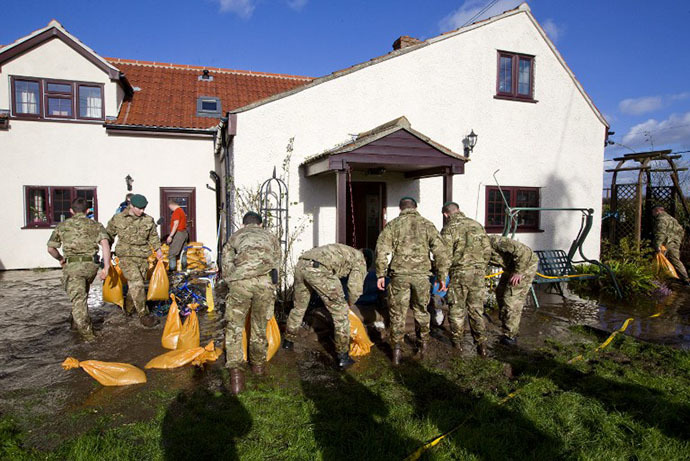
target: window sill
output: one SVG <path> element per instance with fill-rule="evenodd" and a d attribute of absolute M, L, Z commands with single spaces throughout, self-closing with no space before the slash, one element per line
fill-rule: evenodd
<path fill-rule="evenodd" d="M 105 120 L 103 119 L 85 119 L 63 118 L 54 117 L 54 118 L 35 117 L 19 116 L 14 115 L 10 117 L 11 120 L 24 121 L 52 122 L 66 123 L 70 123 L 98 125 L 102 125 Z"/>
<path fill-rule="evenodd" d="M 37 225 L 33 225 L 29 224 L 31 225 L 26 225 L 20 228 L 23 230 L 39 230 L 44 229 L 42 230 L 49 229 L 53 229 L 57 226 L 48 224 Z"/>
<path fill-rule="evenodd" d="M 542 229 L 532 228 L 518 228 L 516 231 L 517 234 L 526 233 L 542 233 L 546 232 Z M 502 228 L 486 228 L 486 232 L 489 234 L 502 234 L 502 233 L 504 229 Z"/>
<path fill-rule="evenodd" d="M 531 98 L 525 98 L 508 95 L 504 95 L 498 94 L 494 95 L 494 99 L 505 100 L 522 102 L 529 103 L 536 103 L 539 101 Z"/>

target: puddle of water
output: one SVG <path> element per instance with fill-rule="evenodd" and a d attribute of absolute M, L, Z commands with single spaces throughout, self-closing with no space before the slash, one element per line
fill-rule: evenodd
<path fill-rule="evenodd" d="M 0 412 L 19 417 L 21 425 L 30 430 L 28 443 L 49 449 L 61 441 L 40 434 L 60 433 L 65 436 L 84 431 L 83 425 L 74 423 L 74 414 L 96 411 L 128 422 L 152 417 L 156 405 L 141 405 L 147 395 L 159 391 L 173 392 L 196 386 L 212 374 L 189 367 L 167 371 L 147 371 L 148 383 L 144 385 L 115 388 L 102 387 L 81 370 L 63 371 L 59 364 L 67 357 L 131 363 L 142 368 L 153 357 L 166 351 L 159 345 L 163 325 L 153 329 L 143 329 L 135 317 L 125 317 L 117 306 L 101 303 L 101 284 L 96 280 L 89 295 L 89 306 L 98 336 L 96 342 L 85 344 L 70 330 L 69 319 L 71 306 L 60 286 L 60 271 L 0 271 L 0 304 L 4 307 L 0 322 Z M 526 307 L 521 326 L 520 344 L 538 346 L 548 337 L 564 342 L 578 340 L 568 329 L 575 324 L 587 325 L 607 331 L 615 330 L 628 316 L 636 319 L 626 333 L 642 339 L 690 349 L 690 291 L 680 288 L 664 300 L 627 303 L 589 301 L 574 297 L 565 300 L 559 296 L 540 293 L 541 308 Z M 273 375 L 288 386 L 297 366 L 302 370 L 313 368 L 315 377 L 332 366 L 331 347 L 327 341 L 318 342 L 316 333 L 306 334 L 293 357 L 279 353 L 272 363 Z M 200 313 L 201 342 L 222 341 L 221 317 L 219 313 Z M 387 364 L 386 332 L 384 332 L 371 356 L 361 359 L 357 367 L 366 370 Z M 451 348 L 434 345 L 434 361 L 442 365 L 456 354 Z M 489 330 L 495 339 L 500 322 L 493 311 Z M 474 355 L 469 332 L 466 337 L 465 355 Z M 412 332 L 415 324 L 409 312 L 407 331 Z M 643 318 L 662 310 L 662 317 L 651 319 Z M 223 358 L 211 367 L 222 368 Z"/>

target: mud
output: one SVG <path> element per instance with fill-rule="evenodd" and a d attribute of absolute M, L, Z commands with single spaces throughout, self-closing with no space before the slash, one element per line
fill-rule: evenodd
<path fill-rule="evenodd" d="M 142 368 L 151 358 L 164 352 L 159 342 L 163 324 L 151 329 L 142 328 L 135 317 L 126 317 L 117 306 L 101 303 L 101 283 L 95 282 L 89 296 L 89 306 L 98 337 L 94 342 L 84 343 L 69 329 L 70 304 L 59 283 L 60 271 L 9 271 L 0 273 L 0 357 L 0 415 L 13 415 L 27 433 L 29 444 L 41 448 L 52 448 L 72 435 L 110 423 L 124 423 L 147 419 L 155 415 L 162 401 L 168 401 L 180 391 L 199 386 L 218 387 L 221 383 L 223 358 L 203 370 L 187 367 L 174 370 L 147 370 L 148 384 L 124 387 L 102 387 L 80 369 L 65 371 L 59 365 L 67 357 L 131 363 Z M 569 329 L 574 325 L 584 325 L 611 332 L 630 316 L 636 319 L 626 333 L 644 340 L 690 349 L 690 289 L 678 288 L 671 295 L 659 300 L 630 303 L 584 300 L 570 295 L 566 300 L 557 295 L 539 293 L 541 308 L 526 306 L 521 326 L 520 342 L 525 347 L 539 347 L 547 338 L 566 343 L 581 339 Z M 279 352 L 270 364 L 270 380 L 292 387 L 299 378 L 318 381 L 332 372 L 332 347 L 327 314 L 316 313 L 307 320 L 311 328 L 304 329 L 293 353 Z M 444 340 L 446 333 L 443 326 L 434 333 L 429 360 L 440 366 L 450 366 L 453 358 L 474 356 L 474 349 L 468 331 L 463 354 L 459 354 Z M 389 349 L 386 342 L 386 330 L 379 332 L 370 327 L 370 333 L 376 345 L 372 354 L 359 360 L 353 372 L 375 373 L 377 367 L 386 366 Z M 213 339 L 220 345 L 222 338 L 222 313 L 203 313 L 199 315 L 202 345 Z M 489 312 L 489 334 L 494 342 L 500 331 L 496 312 Z M 405 352 L 407 361 L 414 356 L 413 340 L 409 337 L 409 346 Z M 413 318 L 409 314 L 407 331 L 414 332 Z M 659 318 L 645 318 L 662 311 Z M 500 349 L 491 352 L 498 356 Z"/>

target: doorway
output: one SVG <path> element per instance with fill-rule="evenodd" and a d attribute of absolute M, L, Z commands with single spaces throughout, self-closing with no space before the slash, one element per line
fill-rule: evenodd
<path fill-rule="evenodd" d="M 174 199 L 178 203 L 185 213 L 187 218 L 187 229 L 189 236 L 189 241 L 192 242 L 196 241 L 196 228 L 195 224 L 196 218 L 195 188 L 188 188 L 170 187 L 168 188 L 160 188 L 160 214 L 162 221 L 160 232 L 162 238 L 170 233 L 171 212 L 167 205 L 168 199 Z"/>
<path fill-rule="evenodd" d="M 351 195 L 348 189 L 347 194 L 347 244 L 359 249 L 366 248 L 375 249 L 377 238 L 385 223 L 386 186 L 386 182 L 351 182 Z"/>

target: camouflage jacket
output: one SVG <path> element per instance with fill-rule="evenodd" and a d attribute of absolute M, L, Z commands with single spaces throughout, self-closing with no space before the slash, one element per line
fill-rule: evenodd
<path fill-rule="evenodd" d="M 70 218 L 58 224 L 52 233 L 47 243 L 47 247 L 59 248 L 62 246 L 65 257 L 78 256 L 92 256 L 98 252 L 99 244 L 102 240 L 109 240 L 109 237 L 102 224 L 86 217 L 85 213 L 76 213 Z"/>
<path fill-rule="evenodd" d="M 533 270 L 536 271 L 538 260 L 537 256 L 527 245 L 507 237 L 492 235 L 489 238 L 492 248 L 492 252 L 489 264 L 498 266 L 509 272 L 523 275 Z"/>
<path fill-rule="evenodd" d="M 662 212 L 655 217 L 654 226 L 654 247 L 657 249 L 663 245 L 668 246 L 669 243 L 681 244 L 684 236 L 684 230 L 677 220 L 665 212 Z"/>
<path fill-rule="evenodd" d="M 323 266 L 334 273 L 336 277 L 341 278 L 348 277 L 347 288 L 350 301 L 353 303 L 362 295 L 364 281 L 367 271 L 365 258 L 362 252 L 347 245 L 341 244 L 330 244 L 318 247 L 307 251 L 300 256 L 300 259 L 305 260 L 317 261 Z"/>
<path fill-rule="evenodd" d="M 139 217 L 130 214 L 129 209 L 124 209 L 126 210 L 113 216 L 109 222 L 106 229 L 110 237 L 111 244 L 117 236 L 118 239 L 115 251 L 118 256 L 147 258 L 152 251 L 156 251 L 161 248 L 161 244 L 153 218 L 145 214 Z"/>
<path fill-rule="evenodd" d="M 450 253 L 434 224 L 420 215 L 416 209 L 406 209 L 401 211 L 399 216 L 388 223 L 379 235 L 376 246 L 375 264 L 377 277 L 385 277 L 388 268 L 391 274 L 402 274 L 411 275 L 430 274 L 432 270 L 431 252 L 434 258 L 434 264 L 439 278 L 446 279 L 450 262 Z M 388 261 L 388 255 L 392 255 L 389 265 Z"/>
<path fill-rule="evenodd" d="M 451 252 L 451 271 L 460 270 L 467 268 L 483 268 L 487 265 L 491 255 L 491 246 L 489 238 L 484 229 L 477 221 L 467 217 L 460 211 L 450 216 L 450 217 L 440 233 Z"/>
<path fill-rule="evenodd" d="M 233 234 L 226 243 L 223 248 L 221 265 L 222 263 L 223 278 L 229 282 L 265 275 L 274 269 L 278 269 L 280 260 L 280 245 L 278 239 L 269 231 L 256 224 L 249 224 Z"/>

